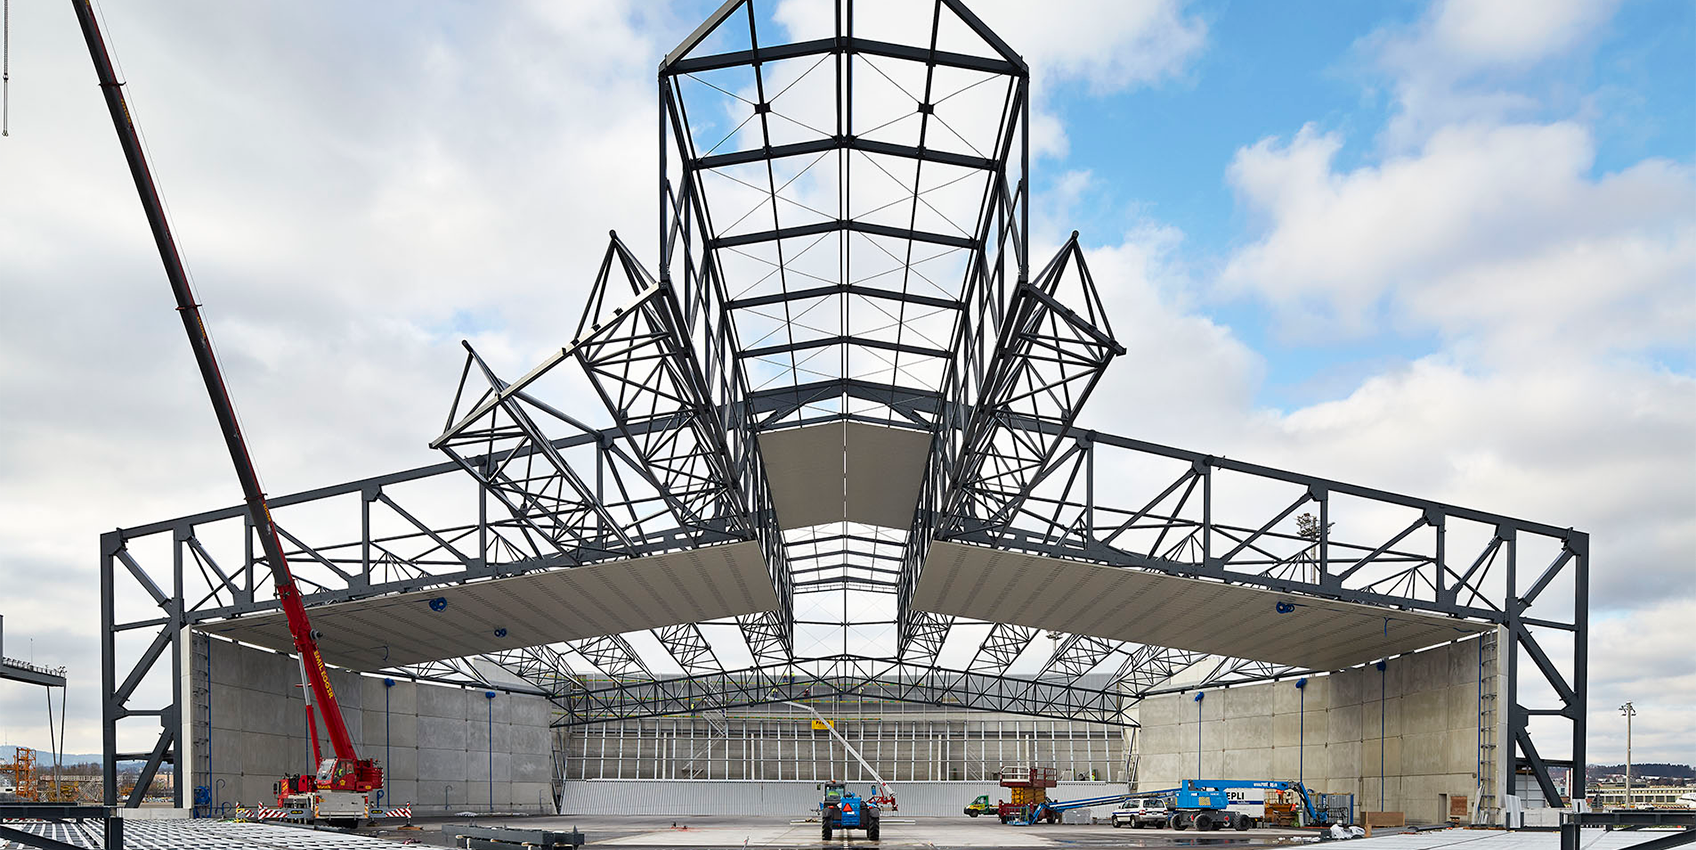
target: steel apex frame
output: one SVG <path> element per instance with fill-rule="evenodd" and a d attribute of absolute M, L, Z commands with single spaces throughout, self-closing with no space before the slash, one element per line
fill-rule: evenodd
<path fill-rule="evenodd" d="M 1144 696 L 1323 672 L 1008 623 L 974 623 L 912 606 L 931 542 L 939 540 L 1258 588 L 1281 615 L 1299 616 L 1303 599 L 1324 598 L 1495 624 L 1504 637 L 1506 739 L 1492 756 L 1500 778 L 1527 767 L 1553 802 L 1552 766 L 1571 766 L 1582 782 L 1587 674 L 1589 537 L 1581 532 L 1080 428 L 1080 413 L 1122 347 L 1114 336 L 1076 233 L 1033 276 L 1029 233 L 1029 67 L 958 0 L 894 4 L 912 18 L 901 28 L 855 12 L 866 0 L 837 1 L 825 29 L 772 44 L 763 3 L 729 0 L 658 67 L 658 259 L 650 266 L 613 234 L 592 283 L 582 319 L 562 348 L 527 373 L 507 381 L 470 348 L 444 428 L 432 442 L 447 462 L 272 499 L 275 519 L 310 606 L 736 542 L 758 541 L 781 606 L 772 612 L 542 646 L 491 646 L 483 656 L 381 670 L 378 674 L 547 695 L 567 726 L 855 693 L 896 701 L 1117 725 Z M 239 505 L 101 535 L 103 741 L 109 772 L 120 758 L 144 761 L 144 780 L 179 752 L 185 631 L 196 624 L 275 610 L 267 569 Z M 761 433 L 849 421 L 912 430 L 930 437 L 920 495 L 907 528 L 834 524 L 782 531 L 760 448 Z M 581 376 L 602 407 L 576 411 L 549 390 L 565 374 Z M 119 730 L 156 723 L 147 748 L 121 753 Z"/>

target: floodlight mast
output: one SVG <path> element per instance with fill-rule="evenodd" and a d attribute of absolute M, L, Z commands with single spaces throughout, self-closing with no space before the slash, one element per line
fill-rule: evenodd
<path fill-rule="evenodd" d="M 336 790 L 374 790 L 382 786 L 382 774 L 373 761 L 358 758 L 327 673 L 297 585 L 292 576 L 255 469 L 173 237 L 139 139 L 89 0 L 72 0 L 111 115 L 177 304 L 177 308 L 244 494 L 247 509 L 274 578 L 277 596 L 285 615 L 308 684 L 317 701 L 335 755 L 334 780 L 328 784 Z M 324 765 L 315 765 L 321 781 L 326 779 Z"/>

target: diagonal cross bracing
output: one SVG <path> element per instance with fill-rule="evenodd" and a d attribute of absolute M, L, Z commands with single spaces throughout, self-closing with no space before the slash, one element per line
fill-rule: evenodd
<path fill-rule="evenodd" d="M 835 656 L 817 659 L 818 664 L 765 666 L 726 671 L 712 675 L 625 682 L 587 682 L 584 688 L 559 695 L 566 713 L 559 725 L 577 725 L 623 719 L 697 713 L 789 701 L 825 699 L 839 693 L 885 700 L 950 706 L 963 709 L 1038 716 L 1062 716 L 1113 725 L 1128 725 L 1121 708 L 1121 695 L 1114 691 L 1073 685 L 1038 683 L 857 656 Z"/>
<path fill-rule="evenodd" d="M 969 347 L 951 377 L 956 397 L 976 399 L 969 409 L 958 408 L 959 431 L 938 435 L 927 471 L 927 490 L 933 495 L 916 518 L 903 564 L 902 603 L 903 657 L 935 659 L 947 622 L 938 615 L 912 609 L 911 594 L 924 563 L 930 538 L 947 539 L 973 534 L 993 538 L 1015 519 L 1032 490 L 1057 468 L 1056 457 L 1068 439 L 1069 428 L 1112 359 L 1125 350 L 1113 338 L 1075 232 L 1033 282 L 1018 284 L 995 335 L 979 334 L 983 366 L 980 372 L 965 355 L 976 353 Z M 1003 640 L 1016 634 L 1007 630 L 991 630 L 990 639 Z"/>

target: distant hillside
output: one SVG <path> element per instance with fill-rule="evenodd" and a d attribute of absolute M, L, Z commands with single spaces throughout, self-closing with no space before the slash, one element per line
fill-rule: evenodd
<path fill-rule="evenodd" d="M 63 754 L 62 763 L 69 764 L 91 762 L 100 763 L 103 758 L 101 754 Z M 11 762 L 14 757 L 17 746 L 0 746 L 0 761 Z M 53 759 L 52 753 L 44 748 L 32 748 L 36 750 L 38 764 L 45 759 Z"/>
<path fill-rule="evenodd" d="M 1631 766 L 1632 776 L 1649 776 L 1696 779 L 1696 769 L 1687 764 L 1653 763 L 1635 763 Z M 1627 767 L 1623 764 L 1616 765 L 1587 765 L 1587 773 L 1591 776 L 1614 774 L 1623 774 Z"/>
<path fill-rule="evenodd" d="M 100 764 L 104 762 L 102 754 L 95 753 L 91 754 L 67 753 L 62 756 L 61 763 L 67 765 L 89 763 Z M 17 746 L 0 746 L 0 762 L 9 763 L 13 760 Z M 53 757 L 51 753 L 44 748 L 35 748 L 38 767 L 45 762 L 49 763 Z M 161 767 L 161 772 L 168 773 L 172 772 L 172 766 L 164 763 Z M 133 765 L 139 766 L 142 762 L 120 762 L 121 768 Z"/>

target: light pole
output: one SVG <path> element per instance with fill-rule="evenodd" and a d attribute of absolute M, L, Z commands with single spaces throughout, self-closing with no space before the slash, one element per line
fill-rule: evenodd
<path fill-rule="evenodd" d="M 1636 712 L 1632 702 L 1628 701 L 1619 708 L 1627 721 L 1627 756 L 1625 778 L 1625 807 L 1630 808 L 1632 803 L 1631 798 L 1631 719 L 1635 716 Z"/>

